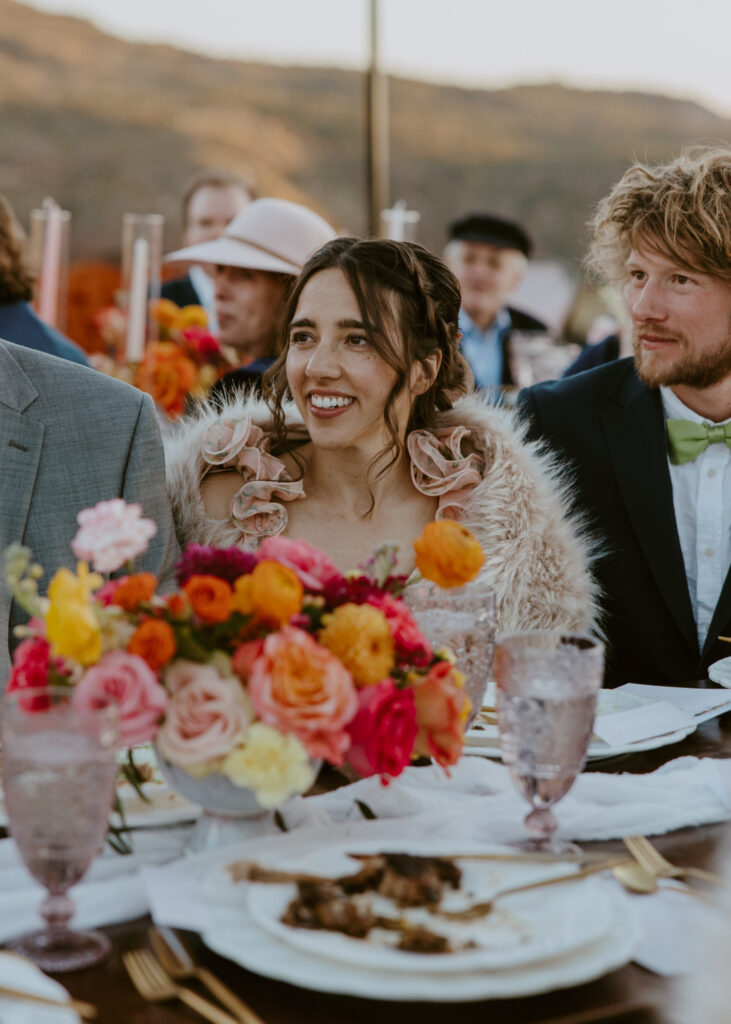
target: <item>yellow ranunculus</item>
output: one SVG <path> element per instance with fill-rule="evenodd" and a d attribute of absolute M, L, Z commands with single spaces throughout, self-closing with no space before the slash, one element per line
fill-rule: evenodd
<path fill-rule="evenodd" d="M 51 581 L 48 589 L 49 609 L 46 617 L 47 635 L 53 649 L 54 654 L 74 660 L 85 666 L 93 664 L 100 658 L 102 651 L 102 632 L 96 612 L 90 601 L 91 593 L 103 583 L 102 577 L 89 571 L 85 563 L 79 561 L 76 574 L 65 568 L 58 570 Z"/>
<path fill-rule="evenodd" d="M 316 771 L 303 745 L 294 735 L 281 733 L 277 730 L 260 722 L 255 722 L 248 730 L 242 740 L 226 757 L 221 770 L 235 785 L 253 788 L 258 801 L 263 807 L 274 808 L 293 795 L 306 791 L 314 782 Z"/>
<path fill-rule="evenodd" d="M 357 687 L 375 685 L 391 673 L 395 659 L 394 642 L 387 619 L 380 610 L 369 604 L 357 605 L 351 602 L 338 606 L 333 612 L 323 616 L 323 626 L 318 635 L 319 642 L 341 660 L 352 676 Z"/>

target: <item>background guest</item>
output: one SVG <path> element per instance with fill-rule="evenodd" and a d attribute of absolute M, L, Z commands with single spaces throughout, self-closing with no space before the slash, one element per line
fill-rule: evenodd
<path fill-rule="evenodd" d="M 168 255 L 167 260 L 200 261 L 214 265 L 215 299 L 219 341 L 233 350 L 242 368 L 226 374 L 213 390 L 212 398 L 258 382 L 265 369 L 272 364 L 278 350 L 277 338 L 280 314 L 293 281 L 310 255 L 335 235 L 334 229 L 318 214 L 302 205 L 281 199 L 263 198 L 252 202 L 229 224 L 220 238 L 183 249 Z"/>
<path fill-rule="evenodd" d="M 610 684 L 634 682 L 687 684 L 704 677 L 710 663 L 728 655 L 728 647 L 717 639 L 731 632 L 731 532 L 728 515 L 731 499 L 731 148 L 693 151 L 662 167 L 633 166 L 597 208 L 589 260 L 605 280 L 620 282 L 632 322 L 633 358 L 621 359 L 569 379 L 537 385 L 519 395 L 519 406 L 529 423 L 531 437 L 544 439 L 575 466 L 579 506 L 601 530 L 606 555 L 596 564 L 605 599 L 608 648 L 606 680 Z"/>
<path fill-rule="evenodd" d="M 218 238 L 232 219 L 245 208 L 254 197 L 253 189 L 245 180 L 223 172 L 204 172 L 191 181 L 182 198 L 182 240 L 184 246 L 192 246 Z M 184 276 L 165 282 L 161 289 L 161 297 L 166 298 L 181 306 L 196 304 L 203 306 L 209 317 L 209 328 L 214 334 L 216 330 L 214 287 L 211 266 L 193 265 Z"/>
<path fill-rule="evenodd" d="M 533 247 L 532 240 L 520 224 L 492 213 L 472 213 L 453 221 L 449 227 L 449 241 L 444 252 L 445 260 L 459 281 L 462 297 L 459 325 L 462 336 L 462 351 L 473 372 L 477 387 L 496 396 L 501 388 L 515 385 L 511 363 L 510 341 L 513 330 L 544 332 L 548 329 L 541 320 L 507 305 L 508 298 L 518 287 L 523 279 Z"/>
<path fill-rule="evenodd" d="M 58 331 L 41 320 L 30 306 L 34 290 L 35 276 L 28 265 L 25 254 L 25 235 L 7 200 L 0 193 L 0 337 L 21 345 L 87 366 L 88 362 L 81 348 Z"/>

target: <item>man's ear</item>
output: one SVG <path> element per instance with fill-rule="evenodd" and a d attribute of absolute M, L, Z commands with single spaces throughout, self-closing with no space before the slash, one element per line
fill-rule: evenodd
<path fill-rule="evenodd" d="M 412 370 L 411 390 L 413 394 L 418 395 L 424 394 L 432 385 L 439 371 L 442 360 L 442 351 L 437 349 L 422 361 L 415 364 Z"/>

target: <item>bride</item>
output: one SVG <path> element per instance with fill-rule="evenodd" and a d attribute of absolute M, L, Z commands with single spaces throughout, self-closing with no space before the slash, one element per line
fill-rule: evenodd
<path fill-rule="evenodd" d="M 309 260 L 295 283 L 284 312 L 281 354 L 265 379 L 266 402 L 243 396 L 218 412 L 205 406 L 179 426 L 166 443 L 168 485 L 181 544 L 239 545 L 253 551 L 267 535 L 302 538 L 325 551 L 342 570 L 354 568 L 386 540 L 398 543 L 400 573 L 414 568 L 413 542 L 433 518 L 452 517 L 467 526 L 480 542 L 486 557 L 481 576 L 496 592 L 499 632 L 530 628 L 590 629 L 594 622 L 594 595 L 582 531 L 564 515 L 566 503 L 551 461 L 523 442 L 510 412 L 489 406 L 469 386 L 470 375 L 459 351 L 458 316 L 461 297 L 456 279 L 440 259 L 416 244 L 339 238 L 325 245 Z"/>

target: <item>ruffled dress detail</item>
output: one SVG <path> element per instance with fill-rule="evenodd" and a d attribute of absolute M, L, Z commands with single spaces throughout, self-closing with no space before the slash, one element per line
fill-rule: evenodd
<path fill-rule="evenodd" d="M 302 480 L 292 480 L 284 463 L 269 452 L 270 438 L 248 418 L 237 420 L 218 419 L 207 431 L 202 441 L 201 454 L 204 462 L 218 469 L 234 469 L 243 477 L 243 485 L 234 496 L 231 505 L 231 518 L 242 532 L 247 547 L 255 547 L 264 538 L 282 533 L 286 528 L 288 517 L 286 506 L 280 503 L 305 498 Z M 299 433 L 304 440 L 308 436 L 301 427 Z M 296 428 L 290 432 L 290 438 L 297 434 Z"/>
<path fill-rule="evenodd" d="M 465 504 L 469 499 L 474 489 L 482 480 L 486 471 L 486 458 L 475 449 L 472 432 L 462 425 L 452 428 L 443 428 L 433 432 L 425 430 L 412 431 L 407 438 L 407 448 L 411 462 L 411 477 L 415 487 L 425 495 L 439 498 L 436 519 L 461 519 L 465 512 Z"/>
<path fill-rule="evenodd" d="M 201 450 L 202 460 L 213 470 L 235 469 L 243 478 L 243 484 L 231 501 L 231 518 L 243 534 L 244 545 L 252 550 L 266 537 L 280 534 L 287 528 L 288 514 L 284 503 L 305 498 L 303 480 L 292 480 L 283 461 L 269 453 L 270 437 L 249 419 L 219 419 L 204 434 Z M 416 430 L 407 437 L 407 448 L 411 463 L 411 475 L 415 488 L 425 495 L 439 498 L 437 518 L 459 519 L 463 516 L 466 502 L 485 475 L 486 458 L 475 449 L 471 431 L 462 426 L 434 431 Z M 309 440 L 304 427 L 295 425 L 288 429 L 288 440 Z"/>

